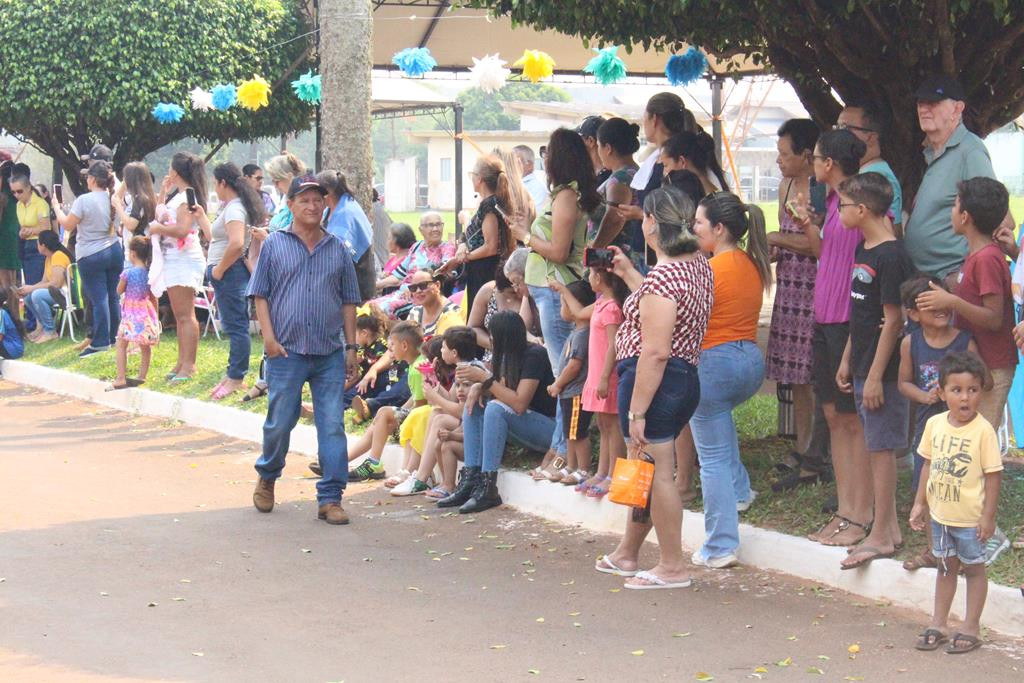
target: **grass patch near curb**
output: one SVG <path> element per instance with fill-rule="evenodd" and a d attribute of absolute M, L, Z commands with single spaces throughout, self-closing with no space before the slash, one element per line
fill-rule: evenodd
<path fill-rule="evenodd" d="M 836 493 L 834 484 L 817 484 L 778 494 L 771 491 L 771 484 L 778 477 L 774 467 L 792 447 L 792 442 L 776 436 L 777 399 L 773 396 L 760 394 L 738 408 L 734 414 L 740 438 L 741 456 L 749 472 L 753 488 L 759 492 L 757 500 L 741 518 L 744 522 L 796 536 L 804 536 L 818 529 L 829 517 L 821 511 L 822 504 Z M 143 388 L 173 395 L 206 400 L 224 374 L 229 346 L 227 341 L 209 337 L 203 338 L 199 347 L 196 376 L 188 382 L 170 383 L 163 378 L 176 361 L 177 346 L 175 336 L 167 333 L 154 349 L 149 378 Z M 69 341 L 63 339 L 43 345 L 27 344 L 24 360 L 48 367 L 67 370 L 102 380 L 112 380 L 116 373 L 115 354 L 111 351 L 80 359 Z M 1016 463 L 1007 463 L 1003 478 L 998 518 L 999 525 L 1012 539 L 1024 522 L 1024 467 Z M 924 536 L 910 530 L 907 524 L 912 498 L 909 488 L 910 470 L 902 469 L 896 497 L 905 546 L 896 559 L 908 559 L 925 548 Z M 1015 587 L 1024 584 L 1024 551 L 1011 549 L 1004 552 L 989 570 L 989 578 L 998 583 Z M 508 469 L 527 470 L 537 465 L 539 455 L 511 445 L 502 463 Z M 222 404 L 262 414 L 266 409 L 266 397 L 243 404 L 239 392 L 224 400 Z M 249 383 L 254 380 L 262 349 L 262 340 L 254 337 Z M 353 425 L 350 413 L 346 413 L 346 431 L 351 437 L 361 434 L 369 424 Z M 138 356 L 130 356 L 129 374 L 138 368 Z M 690 508 L 700 511 L 702 502 L 699 498 Z M 594 429 L 594 457 L 596 462 L 598 443 Z"/>

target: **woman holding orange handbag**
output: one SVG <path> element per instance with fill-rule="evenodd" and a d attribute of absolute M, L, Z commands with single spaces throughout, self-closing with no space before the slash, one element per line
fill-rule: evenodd
<path fill-rule="evenodd" d="M 699 252 L 693 229 L 695 210 L 692 200 L 682 191 L 669 185 L 651 192 L 644 200 L 642 230 L 646 243 L 657 254 L 657 265 L 643 277 L 621 251 L 614 256 L 613 269 L 633 291 L 623 306 L 624 320 L 615 338 L 619 377 L 618 396 L 619 418 L 633 457 L 644 457 L 654 462 L 654 472 L 650 495 L 650 516 L 659 541 L 660 561 L 648 571 L 637 571 L 639 550 L 652 525 L 649 521 L 637 521 L 631 516 L 619 546 L 612 553 L 601 558 L 594 567 L 598 571 L 628 578 L 624 587 L 638 590 L 687 587 L 691 584 L 681 540 L 682 505 L 674 479 L 674 441 L 695 411 L 700 395 L 697 365 L 713 299 L 713 275 L 707 260 Z"/>

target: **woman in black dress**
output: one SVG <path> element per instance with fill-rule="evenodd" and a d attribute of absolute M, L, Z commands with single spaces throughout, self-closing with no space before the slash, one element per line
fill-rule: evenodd
<path fill-rule="evenodd" d="M 515 246 L 508 224 L 507 219 L 513 212 L 507 173 L 501 160 L 493 156 L 481 157 L 470 174 L 474 189 L 481 199 L 478 210 L 467 227 L 454 259 L 456 263 L 465 265 L 466 296 L 471 303 L 480 287 L 493 279 L 498 263 L 508 258 Z"/>

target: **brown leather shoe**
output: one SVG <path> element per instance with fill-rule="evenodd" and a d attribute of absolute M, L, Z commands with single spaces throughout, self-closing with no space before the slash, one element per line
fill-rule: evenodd
<path fill-rule="evenodd" d="M 260 478 L 253 493 L 253 505 L 261 512 L 268 513 L 273 510 L 275 502 L 274 493 L 275 481 L 267 479 Z"/>
<path fill-rule="evenodd" d="M 329 524 L 344 525 L 349 523 L 349 516 L 344 510 L 339 502 L 332 502 L 319 506 L 318 512 L 318 519 L 324 520 Z"/>

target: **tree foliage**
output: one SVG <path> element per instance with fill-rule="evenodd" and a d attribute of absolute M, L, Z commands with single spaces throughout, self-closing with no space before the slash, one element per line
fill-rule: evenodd
<path fill-rule="evenodd" d="M 897 171 L 915 187 L 922 166 L 912 91 L 926 75 L 936 72 L 958 75 L 969 94 L 964 123 L 983 136 L 1024 113 L 1024 3 L 1019 0 L 728 0 L 650 0 L 640 3 L 629 0 L 530 0 L 470 0 L 469 4 L 489 8 L 516 21 L 544 29 L 551 28 L 597 43 L 676 48 L 682 40 L 722 56 L 745 54 L 763 62 L 793 86 L 805 107 L 821 125 L 832 125 L 841 106 L 832 91 L 845 101 L 867 98 L 892 109 L 894 124 L 885 145 Z"/>
<path fill-rule="evenodd" d="M 309 127 L 312 108 L 292 95 L 288 83 L 294 70 L 309 68 L 309 37 L 272 47 L 307 32 L 302 0 L 141 0 L 120 3 L 83 0 L 20 0 L 6 3 L 0 15 L 0 63 L 4 67 L 5 88 L 0 103 L 0 128 L 30 141 L 59 162 L 73 185 L 78 179 L 78 157 L 98 141 L 114 147 L 117 168 L 167 144 L 190 137 L 208 142 L 233 139 L 253 140 Z M 218 83 L 237 83 L 257 73 L 276 86 L 269 106 L 255 112 L 236 107 L 226 112 L 191 112 L 189 91 L 197 85 L 208 89 Z M 177 103 L 186 109 L 186 117 L 177 124 L 160 125 L 149 112 L 158 101 Z"/>
<path fill-rule="evenodd" d="M 493 94 L 488 94 L 477 88 L 471 88 L 460 93 L 457 99 L 464 107 L 464 117 L 463 122 L 465 130 L 519 130 L 519 117 L 505 113 L 500 103 L 504 101 L 538 101 L 567 102 L 571 99 L 565 91 L 551 85 L 522 82 L 510 82 Z"/>

